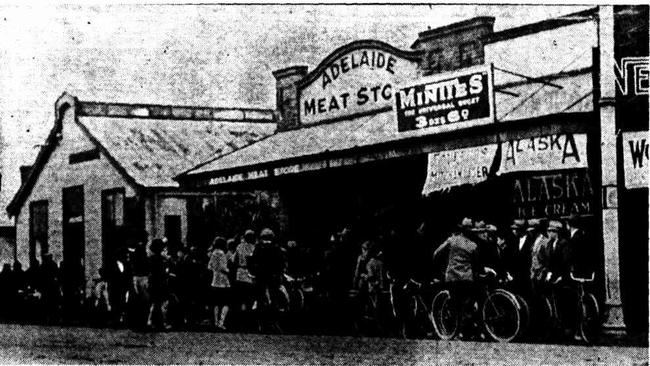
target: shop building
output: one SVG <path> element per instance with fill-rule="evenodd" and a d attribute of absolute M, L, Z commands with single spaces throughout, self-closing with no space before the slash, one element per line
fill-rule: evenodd
<path fill-rule="evenodd" d="M 188 223 L 189 202 L 201 197 L 203 193 L 180 189 L 172 177 L 215 154 L 224 154 L 252 143 L 273 133 L 276 127 L 273 111 L 258 109 L 235 109 L 87 102 L 65 93 L 55 102 L 56 120 L 31 169 L 25 169 L 26 177 L 21 187 L 7 208 L 9 215 L 15 219 L 17 241 L 15 257 L 25 268 L 41 258 L 42 253 L 51 253 L 57 263 L 63 263 L 64 288 L 84 288 L 91 285 L 100 267 L 110 261 L 118 246 L 124 245 L 146 231 L 149 239 L 166 237 L 172 242 L 186 243 L 193 238 Z"/>
<path fill-rule="evenodd" d="M 279 133 L 195 167 L 176 177 L 183 187 L 215 192 L 260 190 L 274 194 L 283 209 L 281 222 L 270 222 L 282 235 L 313 244 L 328 240 L 331 233 L 345 226 L 360 228 L 389 226 L 415 230 L 422 220 L 431 228 L 431 242 L 440 241 L 462 216 L 480 217 L 505 226 L 515 218 L 565 218 L 573 214 L 582 217 L 593 244 L 592 261 L 596 271 L 598 297 L 605 306 L 605 329 L 618 332 L 625 328 L 624 316 L 640 320 L 647 311 L 647 302 L 633 296 L 626 301 L 620 294 L 634 293 L 633 286 L 647 287 L 647 271 L 636 284 L 625 283 L 626 272 L 621 265 L 621 255 L 631 244 L 640 247 L 633 252 L 647 254 L 647 207 L 633 207 L 623 186 L 622 142 L 616 133 L 614 117 L 617 103 L 613 59 L 615 44 L 615 24 L 623 14 L 635 13 L 637 26 L 646 27 L 635 35 L 647 44 L 647 7 L 627 8 L 600 7 L 493 33 L 493 18 L 477 18 L 421 33 L 410 50 L 402 50 L 377 40 L 358 40 L 333 51 L 313 70 L 297 65 L 273 72 L 277 80 L 278 128 Z M 645 227 L 626 235 L 621 230 L 620 217 L 645 215 Z M 647 108 L 647 77 L 638 90 Z M 647 111 L 644 120 L 630 128 L 634 131 L 647 131 Z M 647 188 L 638 188 L 641 196 L 647 201 Z M 647 187 L 647 171 L 638 180 Z M 633 236 L 635 244 L 628 243 L 626 237 Z M 634 135 L 643 147 L 642 136 Z"/>

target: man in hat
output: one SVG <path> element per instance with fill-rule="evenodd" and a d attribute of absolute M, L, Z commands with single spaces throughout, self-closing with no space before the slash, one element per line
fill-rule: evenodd
<path fill-rule="evenodd" d="M 444 280 L 449 286 L 455 307 L 460 310 L 467 301 L 473 297 L 476 292 L 475 287 L 475 279 L 481 269 L 477 243 L 470 239 L 473 226 L 472 219 L 466 218 L 458 226 L 458 230 L 451 235 L 434 253 L 434 262 L 439 262 L 438 257 L 447 253 L 447 264 L 444 275 Z"/>
<path fill-rule="evenodd" d="M 576 277 L 590 277 L 593 270 L 592 264 L 593 260 L 592 255 L 593 251 L 589 251 L 589 240 L 583 228 L 582 222 L 578 216 L 573 214 L 567 218 L 566 222 L 568 234 L 567 240 L 568 240 L 571 254 L 568 260 L 569 262 L 570 271 L 574 273 Z"/>
<path fill-rule="evenodd" d="M 526 229 L 526 220 L 522 219 L 515 219 L 510 226 L 512 235 L 508 240 L 504 254 L 504 263 L 507 275 L 513 279 L 513 288 L 523 296 L 529 295 L 530 291 L 530 278 L 531 254 L 533 239 L 530 234 Z"/>
<path fill-rule="evenodd" d="M 567 279 L 570 271 L 571 254 L 569 242 L 565 239 L 563 234 L 564 228 L 562 222 L 555 220 L 549 222 L 548 231 L 548 238 L 542 250 L 539 251 L 537 260 L 540 264 L 539 270 L 534 273 L 534 280 L 537 282 L 555 282 L 559 279 Z"/>
<path fill-rule="evenodd" d="M 570 274 L 573 269 L 573 256 L 571 244 L 564 236 L 564 226 L 561 221 L 553 220 L 549 222 L 548 231 L 549 238 L 540 252 L 539 262 L 542 263 L 542 267 L 535 277 L 536 287 L 543 291 L 549 291 L 553 288 L 556 294 L 557 304 L 561 315 L 560 317 L 566 335 L 575 337 L 577 329 L 576 327 L 577 315 L 575 308 L 576 299 L 575 292 L 565 285 L 568 283 Z"/>
<path fill-rule="evenodd" d="M 543 268 L 544 264 L 539 260 L 545 256 L 541 253 L 545 248 L 548 240 L 546 232 L 546 226 L 545 222 L 539 219 L 529 220 L 529 226 L 528 231 L 533 239 L 533 243 L 531 249 L 531 265 L 529 275 L 533 283 L 535 277 Z"/>
<path fill-rule="evenodd" d="M 478 221 L 472 230 L 475 234 L 476 238 L 474 240 L 478 245 L 479 261 L 481 266 L 492 270 L 499 275 L 503 275 L 503 270 L 498 247 L 496 241 L 496 237 L 497 227 L 491 224 L 487 224 L 483 221 Z"/>
<path fill-rule="evenodd" d="M 255 278 L 256 287 L 260 296 L 258 298 L 268 301 L 270 305 L 277 296 L 280 289 L 282 277 L 285 267 L 284 256 L 280 247 L 276 244 L 274 232 L 268 228 L 264 228 L 260 233 L 260 243 L 256 247 L 251 258 L 251 273 Z"/>

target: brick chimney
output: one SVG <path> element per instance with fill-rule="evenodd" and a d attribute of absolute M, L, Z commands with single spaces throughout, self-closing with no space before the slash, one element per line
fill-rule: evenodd
<path fill-rule="evenodd" d="M 273 74 L 276 80 L 276 107 L 280 115 L 280 118 L 277 124 L 277 131 L 284 131 L 299 127 L 298 117 L 299 109 L 297 97 L 297 89 L 295 83 L 301 79 L 306 75 L 308 70 L 307 66 L 292 66 L 274 71 Z"/>
<path fill-rule="evenodd" d="M 26 181 L 31 171 L 33 166 L 31 165 L 23 165 L 18 169 L 20 169 L 21 185 Z"/>
<path fill-rule="evenodd" d="M 470 19 L 429 30 L 419 33 L 417 40 L 412 44 L 411 48 L 426 50 L 420 69 L 423 76 L 455 70 L 484 63 L 484 51 L 483 36 L 493 33 L 494 17 L 476 17 Z"/>

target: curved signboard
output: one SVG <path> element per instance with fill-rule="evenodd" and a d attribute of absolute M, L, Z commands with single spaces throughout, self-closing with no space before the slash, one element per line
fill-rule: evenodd
<path fill-rule="evenodd" d="M 300 122 L 305 125 L 391 109 L 392 104 L 393 86 L 417 78 L 418 64 L 422 56 L 422 51 L 403 51 L 381 41 L 366 40 L 353 42 L 334 51 L 315 69 L 298 83 Z"/>

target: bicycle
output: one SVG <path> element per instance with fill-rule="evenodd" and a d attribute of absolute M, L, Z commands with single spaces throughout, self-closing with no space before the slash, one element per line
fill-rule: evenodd
<path fill-rule="evenodd" d="M 388 290 L 371 291 L 366 288 L 359 290 L 353 290 L 349 291 L 348 295 L 352 303 L 356 308 L 354 320 L 354 329 L 357 334 L 372 335 L 385 335 L 388 329 L 384 326 L 390 322 L 391 311 L 386 311 L 388 305 L 385 300 L 390 301 L 390 294 Z"/>
<path fill-rule="evenodd" d="M 574 287 L 573 288 L 576 300 L 575 307 L 575 315 L 577 316 L 575 333 L 581 340 L 587 344 L 592 344 L 596 342 L 599 336 L 600 330 L 600 311 L 598 302 L 593 294 L 585 289 L 585 285 L 594 281 L 595 273 L 592 272 L 590 278 L 577 278 L 571 271 L 569 278 Z M 544 304 L 551 330 L 560 328 L 562 324 L 567 322 L 569 315 L 561 313 L 557 304 L 557 289 L 553 288 L 549 294 L 544 297 Z M 561 283 L 561 277 L 552 283 L 557 286 Z"/>
<path fill-rule="evenodd" d="M 441 282 L 438 280 L 434 280 L 428 283 L 421 283 L 411 278 L 404 282 L 393 281 L 389 292 L 393 318 L 397 321 L 399 329 L 398 332 L 402 338 L 406 338 L 409 333 L 414 332 L 419 335 L 424 334 L 428 337 L 433 336 L 433 317 L 430 304 L 432 296 L 435 293 L 434 288 Z"/>
<path fill-rule="evenodd" d="M 521 333 L 521 315 L 522 309 L 516 296 L 507 290 L 496 286 L 496 273 L 492 270 L 487 270 L 488 274 L 479 276 L 482 283 L 479 287 L 478 294 L 465 301 L 460 305 L 460 309 L 456 309 L 451 292 L 448 288 L 443 289 L 436 294 L 432 302 L 432 312 L 434 331 L 439 338 L 445 340 L 451 340 L 459 334 L 460 327 L 464 322 L 467 314 L 472 319 L 479 318 L 478 323 L 491 339 L 498 342 L 510 342 Z"/>

